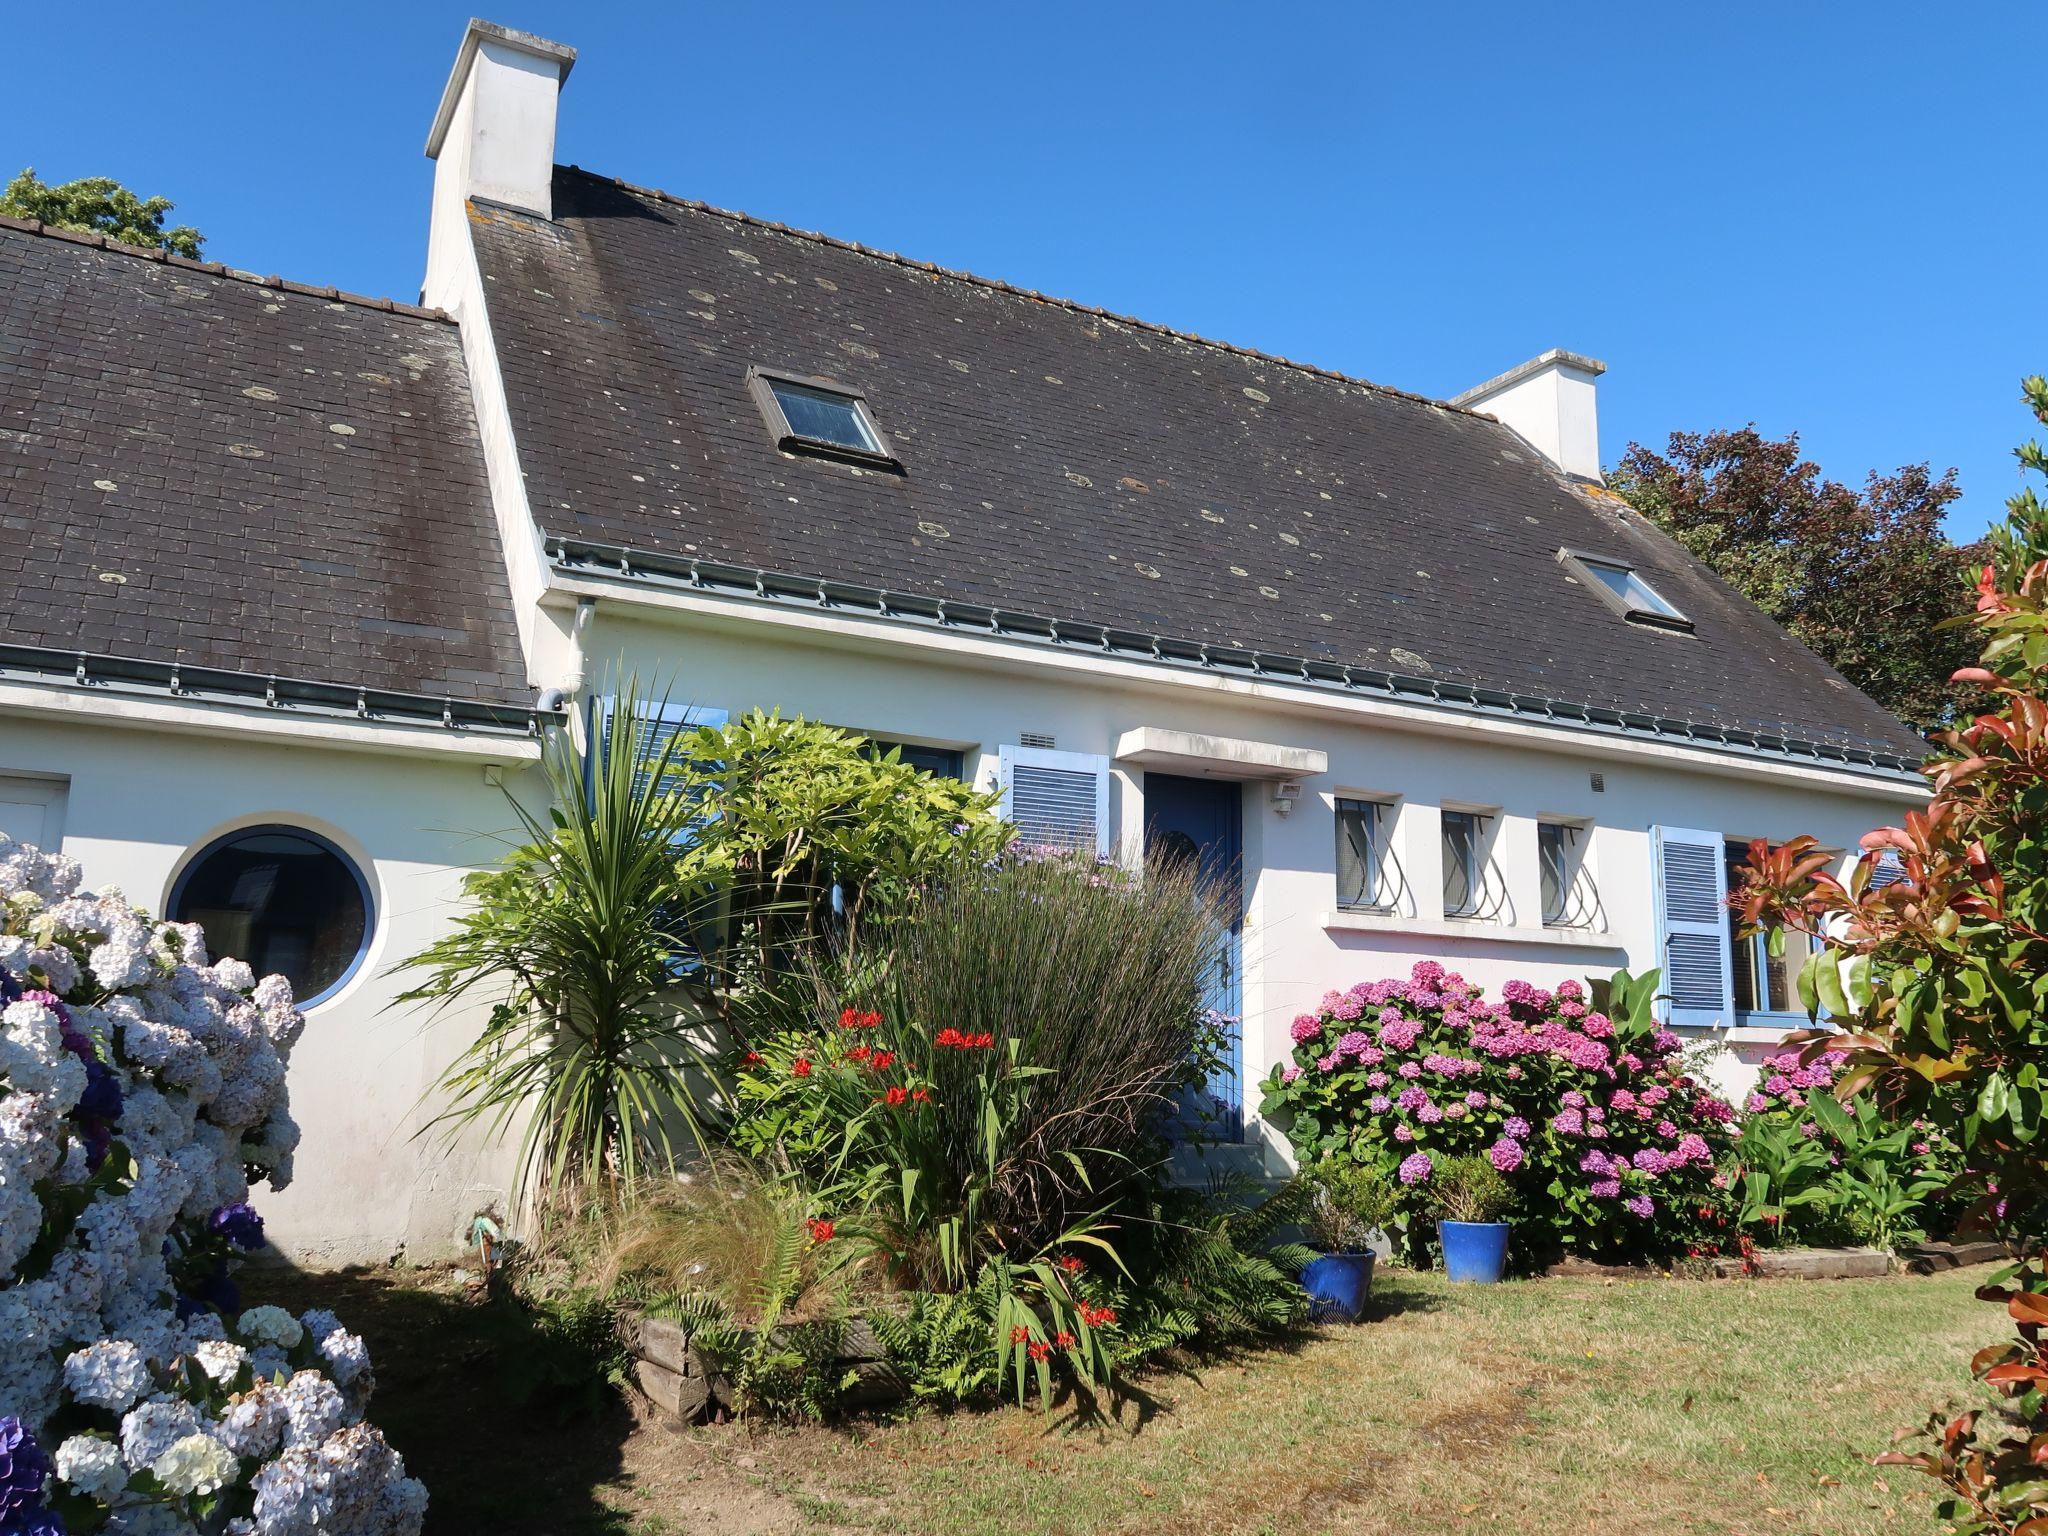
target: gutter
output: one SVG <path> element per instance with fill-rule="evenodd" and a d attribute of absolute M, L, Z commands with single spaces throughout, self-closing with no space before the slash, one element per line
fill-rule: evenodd
<path fill-rule="evenodd" d="M 1802 764 L 1918 788 L 1924 784 L 1916 761 L 1894 753 L 1817 742 L 1792 735 L 1722 726 L 1240 647 L 1230 647 L 819 578 L 778 573 L 726 562 L 682 557 L 542 533 L 550 571 L 658 590 L 703 592 L 770 606 L 852 614 L 910 627 L 967 634 L 1191 672 L 1300 686 L 1351 697 L 1382 700 L 1454 716 L 1487 718 L 1558 727 L 1590 735 L 1652 740 L 1723 755 Z"/>
<path fill-rule="evenodd" d="M 0 684 L 26 684 L 93 695 L 226 706 L 239 710 L 340 723 L 397 724 L 468 736 L 537 740 L 546 724 L 560 723 L 561 711 L 433 696 L 343 684 L 15 644 L 0 644 Z"/>

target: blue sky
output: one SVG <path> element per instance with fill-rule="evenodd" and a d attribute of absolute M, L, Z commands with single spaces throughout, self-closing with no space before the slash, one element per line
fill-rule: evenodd
<path fill-rule="evenodd" d="M 1602 357 L 1602 449 L 1610 463 L 1630 440 L 1754 421 L 1767 432 L 1801 431 L 1808 452 L 1839 480 L 1920 460 L 1959 467 L 1965 494 L 1951 529 L 1974 535 L 2020 482 L 2009 451 L 2027 431 L 2017 380 L 2048 365 L 2038 257 L 2047 228 L 2030 110 L 2048 48 L 2048 7 L 2026 0 L 1943 6 L 1893 4 L 1254 5 L 596 4 L 517 0 L 490 16 L 582 50 L 564 99 L 559 160 L 1430 394 L 1447 395 L 1554 344 Z M 0 98 L 0 175 L 31 163 L 50 180 L 101 173 L 176 199 L 216 260 L 376 294 L 417 296 L 431 170 L 421 146 L 469 6 L 417 0 L 404 4 L 19 6 L 7 18 L 15 67 Z"/>

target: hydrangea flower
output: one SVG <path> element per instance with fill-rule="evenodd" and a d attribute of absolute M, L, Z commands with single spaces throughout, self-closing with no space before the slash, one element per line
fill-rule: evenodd
<path fill-rule="evenodd" d="M 1434 1166 L 1430 1157 L 1425 1152 L 1415 1152 L 1403 1160 L 1399 1166 L 1398 1177 L 1403 1185 L 1412 1185 L 1426 1181 L 1433 1172 Z"/>
<path fill-rule="evenodd" d="M 76 862 L 0 838 L 0 1406 L 0 1531 L 9 1536 L 61 1536 L 63 1526 L 45 1505 L 52 1469 L 62 1498 L 96 1505 L 93 1528 L 128 1536 L 163 1536 L 221 1527 L 212 1499 L 248 1474 L 254 1513 L 226 1522 L 236 1536 L 416 1536 L 426 1496 L 375 1430 L 359 1421 L 373 1381 L 361 1340 L 324 1312 L 302 1321 L 277 1308 L 251 1308 L 235 1340 L 216 1311 L 232 1295 L 235 1255 L 261 1246 L 262 1222 L 250 1201 L 251 1181 L 287 1185 L 299 1130 L 290 1117 L 284 1059 L 302 1027 L 288 983 L 230 959 L 210 961 L 197 926 L 155 922 L 116 891 L 82 892 Z M 46 1458 L 35 1439 L 54 1422 L 110 1426 L 70 1435 Z M 44 1200 L 108 1169 L 84 1204 Z M 157 1502 L 136 1505 L 129 1480 L 147 1474 Z M 256 1384 L 226 1402 L 248 1369 Z M 53 1247 L 38 1241 L 54 1216 Z"/>

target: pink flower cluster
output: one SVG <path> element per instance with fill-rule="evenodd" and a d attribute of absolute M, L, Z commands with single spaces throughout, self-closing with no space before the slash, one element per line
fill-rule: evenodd
<path fill-rule="evenodd" d="M 1766 1075 L 1761 1087 L 1748 1095 L 1744 1107 L 1751 1114 L 1777 1109 L 1803 1111 L 1810 1089 L 1831 1087 L 1841 1067 L 1848 1060 L 1844 1053 L 1830 1051 L 1819 1056 L 1811 1064 L 1802 1065 L 1799 1051 L 1785 1051 L 1767 1058 L 1762 1065 Z"/>
<path fill-rule="evenodd" d="M 1294 1059 L 1268 1080 L 1268 1112 L 1293 1112 L 1317 1140 L 1300 1146 L 1304 1155 L 1379 1159 L 1409 1187 L 1424 1181 L 1440 1156 L 1483 1155 L 1509 1179 L 1532 1209 L 1555 1210 L 1554 1183 L 1565 1184 L 1564 1206 L 1596 1231 L 1591 1247 L 1644 1246 L 1642 1226 L 1668 1209 L 1676 1220 L 1708 1200 L 1716 1161 L 1728 1144 L 1733 1109 L 1682 1072 L 1678 1037 L 1661 1027 L 1611 1018 L 1593 1006 L 1584 986 L 1569 980 L 1547 990 L 1519 980 L 1502 986 L 1497 1000 L 1439 963 L 1422 962 L 1403 980 L 1378 980 L 1326 995 L 1318 1009 L 1293 1021 Z M 1817 1070 L 1831 1081 L 1832 1068 L 1802 1068 L 1787 1058 L 1764 1091 L 1806 1082 Z"/>

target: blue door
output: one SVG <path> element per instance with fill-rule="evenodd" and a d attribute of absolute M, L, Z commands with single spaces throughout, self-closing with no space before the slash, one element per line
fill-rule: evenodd
<path fill-rule="evenodd" d="M 1230 928 L 1204 1001 L 1224 1022 L 1228 1037 L 1226 1060 L 1207 1081 L 1206 1131 L 1222 1140 L 1240 1140 L 1243 1126 L 1243 1075 L 1241 1029 L 1242 867 L 1241 788 L 1239 783 L 1148 773 L 1144 780 L 1145 845 L 1148 858 L 1162 856 L 1194 861 Z"/>

